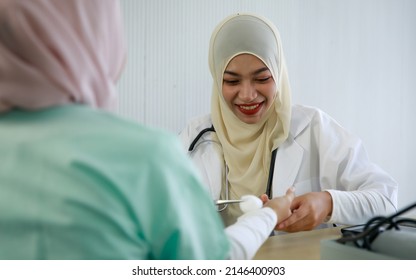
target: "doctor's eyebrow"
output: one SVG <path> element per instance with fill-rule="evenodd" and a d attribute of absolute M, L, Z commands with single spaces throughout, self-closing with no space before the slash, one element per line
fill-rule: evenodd
<path fill-rule="evenodd" d="M 270 70 L 266 67 L 262 67 L 264 68 L 261 68 L 252 72 L 253 73 L 249 73 L 252 75 L 256 75 L 260 73 L 265 71 L 269 71 Z M 238 77 L 241 76 L 241 75 L 232 71 L 226 70 L 225 69 L 224 74 L 227 74 Z"/>

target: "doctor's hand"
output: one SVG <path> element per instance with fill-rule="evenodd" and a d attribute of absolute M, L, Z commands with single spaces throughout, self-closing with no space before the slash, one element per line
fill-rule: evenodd
<path fill-rule="evenodd" d="M 327 217 L 331 215 L 332 211 L 332 198 L 329 192 L 324 191 L 320 192 L 311 192 L 294 198 L 291 205 L 292 215 L 285 220 L 284 221 L 279 219 L 280 222 L 275 229 L 288 232 L 293 232 L 311 230 L 320 224 L 324 222 Z"/>
<path fill-rule="evenodd" d="M 263 207 L 269 207 L 273 209 L 276 213 L 278 218 L 278 221 L 282 221 L 289 217 L 292 213 L 291 208 L 290 208 L 295 198 L 294 189 L 292 186 L 291 188 L 289 188 L 284 196 L 277 197 L 270 200 L 269 200 L 265 194 L 260 197 L 264 204 Z"/>

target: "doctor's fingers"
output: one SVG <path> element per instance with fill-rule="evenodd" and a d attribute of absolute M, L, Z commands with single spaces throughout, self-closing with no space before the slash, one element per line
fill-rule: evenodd
<path fill-rule="evenodd" d="M 278 223 L 277 227 L 275 228 L 278 230 L 287 230 L 287 228 L 291 227 L 296 224 L 300 223 L 303 224 L 303 222 L 302 221 L 307 218 L 308 213 L 306 211 L 302 211 L 298 209 L 295 210 L 291 212 L 293 213 L 286 219 Z"/>
<path fill-rule="evenodd" d="M 276 229 L 288 232 L 295 232 L 309 230 L 313 229 L 315 226 L 315 220 L 311 216 L 307 214 L 304 214 L 298 213 L 302 211 L 296 211 L 296 212 L 292 214 L 289 218 L 278 225 Z M 291 222 L 289 219 L 292 219 Z"/>
<path fill-rule="evenodd" d="M 299 221 L 298 221 L 295 223 L 282 229 L 277 229 L 279 230 L 291 233 L 302 231 L 306 231 L 311 230 L 315 227 L 313 225 L 309 220 L 303 219 Z"/>

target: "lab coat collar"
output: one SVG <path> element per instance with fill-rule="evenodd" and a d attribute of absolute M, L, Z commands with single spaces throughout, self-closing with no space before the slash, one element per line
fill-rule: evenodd
<path fill-rule="evenodd" d="M 287 187 L 293 186 L 302 162 L 304 151 L 302 147 L 297 143 L 296 138 L 303 130 L 307 128 L 312 118 L 302 106 L 294 105 L 292 109 L 291 130 L 287 139 L 284 143 L 281 144 L 276 156 L 275 170 L 279 170 L 279 172 L 275 172 L 273 183 L 273 195 L 284 195 Z"/>

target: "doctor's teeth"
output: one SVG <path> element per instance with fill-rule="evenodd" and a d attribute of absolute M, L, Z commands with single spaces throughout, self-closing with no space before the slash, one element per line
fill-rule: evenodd
<path fill-rule="evenodd" d="M 240 105 L 240 107 L 246 110 L 252 110 L 258 107 L 259 105 L 260 104 L 255 104 L 257 105 L 245 106 Z"/>

